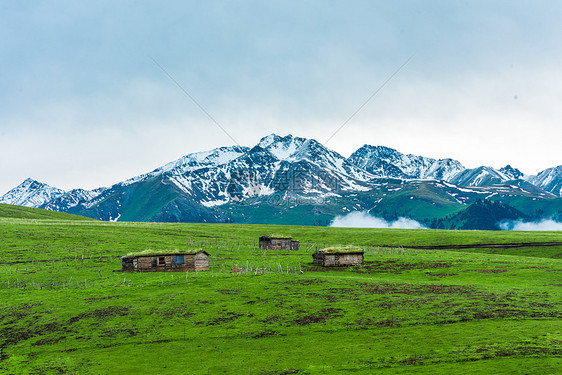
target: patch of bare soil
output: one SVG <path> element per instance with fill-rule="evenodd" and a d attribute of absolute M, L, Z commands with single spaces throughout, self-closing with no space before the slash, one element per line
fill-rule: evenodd
<path fill-rule="evenodd" d="M 355 322 L 355 327 L 366 329 L 370 326 L 387 327 L 396 327 L 401 325 L 398 320 L 395 319 L 391 317 L 388 318 L 379 320 L 376 320 L 372 318 L 364 318 L 359 320 Z"/>
<path fill-rule="evenodd" d="M 261 320 L 261 322 L 265 323 L 269 323 L 278 322 L 282 321 L 283 319 L 281 315 L 277 313 L 274 313 L 274 314 L 267 317 Z"/>
<path fill-rule="evenodd" d="M 343 316 L 341 314 L 337 314 L 342 310 L 338 308 L 327 308 L 329 309 L 324 309 L 317 313 L 305 315 L 300 316 L 293 320 L 294 325 L 304 326 L 316 323 L 321 323 L 333 318 L 339 317 Z"/>
<path fill-rule="evenodd" d="M 129 307 L 123 306 L 109 306 L 109 307 L 97 309 L 93 311 L 82 313 L 76 316 L 69 319 L 69 323 L 74 323 L 79 321 L 83 319 L 105 319 L 114 317 L 119 316 L 125 316 L 129 314 Z"/>
<path fill-rule="evenodd" d="M 113 327 L 108 329 L 104 329 L 100 334 L 104 337 L 114 337 L 118 335 L 123 335 L 129 337 L 133 337 L 138 335 L 139 333 L 138 329 L 134 328 L 124 327 Z"/>
<path fill-rule="evenodd" d="M 217 325 L 221 325 L 221 324 L 230 322 L 244 315 L 232 312 L 224 312 L 219 316 L 210 320 L 205 324 L 208 326 Z"/>
<path fill-rule="evenodd" d="M 54 322 L 37 327 L 22 327 L 10 325 L 0 327 L 0 346 L 4 347 L 12 344 L 16 344 L 20 341 L 23 341 L 39 335 L 46 334 L 53 332 L 59 331 L 61 328 L 61 324 Z"/>
<path fill-rule="evenodd" d="M 264 330 L 266 331 L 259 332 L 252 335 L 250 336 L 253 338 L 261 338 L 271 336 L 273 336 L 277 334 L 277 332 L 272 330 Z"/>
<path fill-rule="evenodd" d="M 64 337 L 60 336 L 61 337 L 47 338 L 41 339 L 31 344 L 33 346 L 39 346 L 49 344 L 54 344 L 64 339 Z"/>
<path fill-rule="evenodd" d="M 10 323 L 14 322 L 25 317 L 36 314 L 32 309 L 32 307 L 41 305 L 41 303 L 36 304 L 22 304 L 5 308 L 0 310 L 0 320 L 3 324 Z"/>
<path fill-rule="evenodd" d="M 0 345 L 4 346 L 8 346 L 13 344 L 17 344 L 19 341 L 23 341 L 35 336 L 35 333 L 30 330 L 31 329 L 26 329 L 18 327 L 11 326 L 7 326 L 0 329 Z"/>

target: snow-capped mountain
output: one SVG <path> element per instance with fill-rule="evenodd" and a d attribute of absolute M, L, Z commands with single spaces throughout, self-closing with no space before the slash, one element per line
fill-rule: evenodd
<path fill-rule="evenodd" d="M 426 157 L 418 156 L 410 154 L 406 155 L 388 147 L 365 145 L 352 154 L 348 159 L 349 162 L 379 177 L 410 179 L 438 179 L 447 181 L 465 169 L 458 161 L 451 159 L 442 159 L 438 160 Z"/>
<path fill-rule="evenodd" d="M 32 207 L 39 207 L 65 194 L 65 191 L 48 185 L 29 178 L 28 178 L 19 185 L 5 194 L 0 199 L 0 203 Z"/>
<path fill-rule="evenodd" d="M 314 140 L 290 136 L 283 137 L 271 135 L 264 138 L 252 149 L 221 150 L 230 156 L 221 158 L 222 162 L 214 165 L 197 166 L 191 165 L 186 169 L 183 164 L 174 162 L 163 168 L 163 175 L 186 193 L 197 197 L 203 205 L 210 207 L 234 201 L 240 201 L 250 198 L 278 193 L 289 196 L 336 195 L 341 192 L 368 189 L 365 182 L 373 178 L 373 176 L 347 162 L 345 158 Z M 189 155 L 185 159 L 193 160 L 193 156 Z"/>
<path fill-rule="evenodd" d="M 255 206 L 270 207 L 272 203 L 287 200 L 331 199 L 333 205 L 324 207 L 329 211 L 348 210 L 349 199 L 354 200 L 353 208 L 380 209 L 383 214 L 393 215 L 392 211 L 406 211 L 415 204 L 414 193 L 407 202 L 401 198 L 404 191 L 419 188 L 432 189 L 436 201 L 419 212 L 428 212 L 444 202 L 451 202 L 435 212 L 447 213 L 456 205 L 466 205 L 477 198 L 510 200 L 512 196 L 524 196 L 517 204 L 535 199 L 551 199 L 562 196 L 562 166 L 545 170 L 536 176 L 527 176 L 509 165 L 498 170 L 486 166 L 468 169 L 453 159 L 437 159 L 401 153 L 388 147 L 364 145 L 347 158 L 311 139 L 271 134 L 263 138 L 253 147 L 231 146 L 187 155 L 152 171 L 110 186 L 91 190 L 75 189 L 67 192 L 29 179 L 0 198 L 0 203 L 16 204 L 78 214 L 103 220 L 217 222 L 228 221 L 234 206 L 241 220 L 248 217 L 245 212 Z M 436 181 L 436 184 L 420 184 L 419 181 Z M 485 189 L 467 191 L 468 187 Z"/>
<path fill-rule="evenodd" d="M 537 176 L 526 176 L 519 170 L 509 165 L 498 170 L 487 166 L 469 169 L 465 168 L 461 163 L 453 159 L 436 159 L 408 154 L 406 155 L 388 147 L 365 145 L 352 154 L 348 159 L 351 163 L 379 177 L 406 179 L 428 179 L 441 180 L 461 186 L 486 186 L 506 183 L 510 181 L 524 179 L 530 181 L 538 187 L 561 197 L 562 191 L 556 191 L 556 181 L 560 181 L 560 188 L 562 188 L 562 166 L 559 171 L 549 170 L 542 172 Z"/>
<path fill-rule="evenodd" d="M 162 167 L 158 168 L 149 174 L 154 175 L 171 172 L 176 173 L 188 173 L 199 169 L 208 168 L 215 168 L 227 164 L 233 160 L 245 154 L 250 150 L 248 147 L 234 146 L 230 147 L 222 147 L 209 151 L 201 152 L 190 154 L 167 164 Z"/>
<path fill-rule="evenodd" d="M 557 196 L 562 196 L 562 166 L 558 166 L 553 168 L 549 168 L 541 172 L 536 176 L 525 176 L 525 179 L 534 185 L 544 190 L 552 193 Z"/>
<path fill-rule="evenodd" d="M 466 169 L 459 172 L 447 180 L 455 185 L 466 186 L 485 186 L 503 183 L 512 179 L 503 173 L 490 167 L 484 166 L 472 169 Z"/>
<path fill-rule="evenodd" d="M 108 188 L 99 188 L 92 191 L 81 189 L 74 189 L 58 196 L 55 198 L 41 205 L 46 209 L 56 211 L 63 211 L 77 206 L 81 204 L 86 208 L 93 206 L 96 202 L 96 198 L 103 194 Z"/>
<path fill-rule="evenodd" d="M 499 170 L 499 172 L 503 173 L 506 177 L 512 180 L 515 180 L 520 179 L 524 177 L 524 174 L 519 170 L 509 165 L 507 165 Z"/>

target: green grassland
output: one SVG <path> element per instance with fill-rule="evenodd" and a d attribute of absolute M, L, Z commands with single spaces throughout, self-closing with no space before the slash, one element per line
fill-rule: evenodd
<path fill-rule="evenodd" d="M 0 218 L 37 219 L 64 220 L 80 221 L 89 220 L 94 220 L 82 216 L 65 213 L 34 208 L 25 207 L 13 205 L 4 204 L 0 204 Z"/>
<path fill-rule="evenodd" d="M 0 219 L 0 345 L 2 349 L 0 373 L 21 374 L 51 374 L 68 373 L 91 374 L 328 374 L 411 373 L 415 374 L 462 373 L 557 374 L 562 366 L 562 246 L 529 246 L 517 248 L 477 248 L 477 244 L 562 243 L 562 233 L 367 229 L 258 225 L 206 224 L 118 223 L 20 217 Z M 199 272 L 120 273 L 120 255 L 147 250 L 184 250 L 201 248 L 211 254 L 211 271 Z M 326 269 L 312 265 L 312 253 L 319 248 L 338 245 L 363 247 L 367 263 L 357 267 Z M 263 251 L 256 248 L 258 236 L 270 233 L 291 236 L 301 241 L 300 251 Z M 455 249 L 412 249 L 417 246 L 439 246 L 469 245 L 475 248 Z M 235 267 L 243 269 L 238 273 L 229 272 Z"/>

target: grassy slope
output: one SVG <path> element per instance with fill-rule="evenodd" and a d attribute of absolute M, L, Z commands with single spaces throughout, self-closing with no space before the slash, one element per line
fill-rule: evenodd
<path fill-rule="evenodd" d="M 47 219 L 52 220 L 64 220 L 81 221 L 86 220 L 90 221 L 95 220 L 81 216 L 35 208 L 4 204 L 0 204 L 0 218 L 15 219 L 39 219 L 43 220 Z"/>
<path fill-rule="evenodd" d="M 149 221 L 169 203 L 179 196 L 178 191 L 172 186 L 162 184 L 161 179 L 151 179 L 138 185 L 135 191 L 131 194 L 131 198 L 122 214 L 120 219 L 124 221 L 132 220 L 139 221 Z"/>
<path fill-rule="evenodd" d="M 409 189 L 403 189 L 397 194 L 391 194 L 390 197 L 383 200 L 374 208 L 373 213 L 379 212 L 397 212 L 398 216 L 402 216 L 409 217 L 416 220 L 422 220 L 430 218 L 443 217 L 458 211 L 464 209 L 463 205 L 459 204 L 444 191 L 436 188 L 434 184 L 421 182 L 419 184 L 411 185 Z M 404 212 L 397 211 L 397 207 L 404 207 Z"/>
<path fill-rule="evenodd" d="M 318 245 L 338 243 L 403 245 L 456 244 L 561 241 L 560 233 L 417 231 L 242 225 L 166 224 L 33 221 L 0 220 L 0 320 L 0 345 L 5 349 L 0 372 L 27 373 L 247 373 L 281 374 L 293 369 L 302 373 L 371 373 L 373 367 L 384 373 L 556 373 L 562 364 L 562 314 L 559 310 L 562 260 L 543 258 L 539 255 L 556 256 L 542 248 L 506 249 L 529 252 L 533 257 L 498 254 L 498 249 L 473 249 L 474 253 L 429 250 L 398 253 L 387 248 L 367 247 L 367 265 L 354 269 L 322 270 L 311 265 L 311 251 Z M 148 248 L 186 248 L 188 240 L 212 253 L 212 272 L 188 273 L 130 273 L 112 272 L 120 268 L 119 255 Z M 297 237 L 303 246 L 297 253 L 257 252 L 252 245 L 259 235 L 273 232 Z M 266 273 L 252 271 L 236 277 L 227 271 L 233 266 L 266 267 Z M 300 266 L 304 273 L 279 274 L 279 268 L 297 270 Z"/>
<path fill-rule="evenodd" d="M 466 208 L 453 199 L 442 190 L 436 188 L 434 184 L 422 182 L 405 188 L 400 185 L 389 185 L 381 189 L 338 197 L 332 197 L 328 198 L 320 204 L 310 204 L 302 198 L 286 199 L 277 199 L 273 195 L 256 202 L 246 201 L 242 204 L 238 203 L 232 203 L 216 208 L 221 212 L 228 214 L 235 222 L 276 224 L 287 223 L 298 225 L 328 225 L 336 217 L 357 209 L 368 210 L 374 215 L 392 219 L 403 216 L 418 220 L 443 217 Z M 397 194 L 394 189 L 401 189 Z"/>

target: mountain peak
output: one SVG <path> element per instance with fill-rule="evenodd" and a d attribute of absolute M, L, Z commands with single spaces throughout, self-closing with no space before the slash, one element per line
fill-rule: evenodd
<path fill-rule="evenodd" d="M 65 193 L 65 191 L 57 188 L 52 187 L 46 184 L 30 178 L 26 178 L 21 184 L 8 192 L 0 198 L 0 203 L 10 204 L 31 207 L 39 207 L 47 203 L 52 200 L 57 198 Z"/>
<path fill-rule="evenodd" d="M 249 148 L 240 146 L 220 147 L 212 150 L 192 153 L 182 157 L 163 166 L 146 175 L 140 176 L 142 177 L 166 172 L 185 173 L 202 168 L 216 167 L 220 165 L 226 164 L 235 159 L 241 156 L 249 150 Z M 134 178 L 130 180 L 135 181 L 139 178 Z"/>
<path fill-rule="evenodd" d="M 46 187 L 50 187 L 49 185 L 28 177 L 19 185 L 15 188 L 30 188 L 34 189 Z"/>
<path fill-rule="evenodd" d="M 302 141 L 306 140 L 304 138 L 296 137 L 291 134 L 289 134 L 285 136 L 281 136 L 277 134 L 273 133 L 270 134 L 262 138 L 258 144 L 259 147 L 266 148 L 272 145 L 272 144 L 281 143 L 290 143 L 295 140 L 299 140 Z"/>
<path fill-rule="evenodd" d="M 278 135 L 273 133 L 262 138 L 258 144 L 258 146 L 262 148 L 266 148 L 272 144 L 279 141 L 282 138 Z"/>
<path fill-rule="evenodd" d="M 295 137 L 290 134 L 284 137 L 275 134 L 271 134 L 263 138 L 262 138 L 257 146 L 268 151 L 275 156 L 278 160 L 285 160 L 289 158 L 298 151 L 305 142 L 307 142 L 307 139 L 298 137 Z"/>
<path fill-rule="evenodd" d="M 558 167 L 549 168 L 540 172 L 537 176 L 529 176 L 528 181 L 544 190 L 552 193 L 558 196 L 562 196 L 562 166 L 556 166 Z"/>
<path fill-rule="evenodd" d="M 516 180 L 517 179 L 521 178 L 524 174 L 519 170 L 516 168 L 514 168 L 509 164 L 499 170 L 501 172 L 507 176 L 508 178 Z"/>
<path fill-rule="evenodd" d="M 30 184 L 35 182 L 40 183 L 40 182 L 29 177 L 25 179 L 22 183 L 22 185 L 25 184 Z"/>
<path fill-rule="evenodd" d="M 389 147 L 383 146 L 376 146 L 365 144 L 354 153 L 363 154 L 368 154 L 372 157 L 383 158 L 387 158 L 390 156 L 403 155 L 395 149 Z"/>

